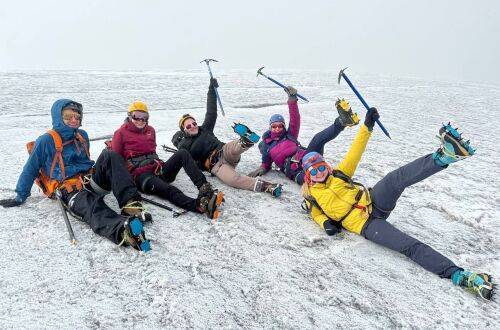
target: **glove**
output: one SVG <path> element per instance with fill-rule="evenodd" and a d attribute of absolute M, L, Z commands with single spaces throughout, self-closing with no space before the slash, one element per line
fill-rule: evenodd
<path fill-rule="evenodd" d="M 372 131 L 375 123 L 380 117 L 380 116 L 376 108 L 372 107 L 373 108 L 370 108 L 366 114 L 364 123 L 368 128 L 371 132 Z"/>
<path fill-rule="evenodd" d="M 256 169 L 257 170 L 252 171 L 249 173 L 248 174 L 249 177 L 255 177 L 264 175 L 266 172 L 264 168 L 260 167 Z"/>
<path fill-rule="evenodd" d="M 335 222 L 331 220 L 326 220 L 323 224 L 323 226 L 327 234 L 327 235 L 332 236 L 336 234 L 341 232 L 341 227 Z"/>
<path fill-rule="evenodd" d="M 19 206 L 24 203 L 18 201 L 14 198 L 10 199 L 6 199 L 0 200 L 0 205 L 4 207 L 5 208 L 15 207 Z"/>
<path fill-rule="evenodd" d="M 209 87 L 212 88 L 212 87 L 217 88 L 219 87 L 217 80 L 215 78 L 211 78 L 210 81 L 210 83 Z"/>
<path fill-rule="evenodd" d="M 285 89 L 285 91 L 287 94 L 289 98 L 287 99 L 292 100 L 297 100 L 297 91 L 294 87 L 290 86 L 287 86 L 288 90 Z"/>

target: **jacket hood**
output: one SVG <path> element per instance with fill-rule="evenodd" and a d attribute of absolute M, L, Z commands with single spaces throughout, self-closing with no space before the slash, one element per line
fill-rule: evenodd
<path fill-rule="evenodd" d="M 80 105 L 80 110 L 82 106 L 78 103 L 69 99 L 60 99 L 53 103 L 51 110 L 52 122 L 52 128 L 59 133 L 63 141 L 69 140 L 69 139 L 73 138 L 78 129 L 71 128 L 65 124 L 62 118 L 62 112 L 63 108 L 67 106 L 68 104 L 73 103 Z M 77 112 L 79 112 L 83 120 L 83 114 L 81 110 Z M 82 123 L 80 120 L 80 127 Z"/>

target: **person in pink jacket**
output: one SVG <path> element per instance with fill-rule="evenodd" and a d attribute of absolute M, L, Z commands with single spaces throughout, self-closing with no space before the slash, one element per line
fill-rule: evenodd
<path fill-rule="evenodd" d="M 301 185 L 304 183 L 304 172 L 302 168 L 301 159 L 306 153 L 314 151 L 323 155 L 325 144 L 332 140 L 342 132 L 346 126 L 353 126 L 359 123 L 359 119 L 356 114 L 352 112 L 347 102 L 342 99 L 337 100 L 336 105 L 339 115 L 333 124 L 315 135 L 307 148 L 303 147 L 298 141 L 298 137 L 300 129 L 300 115 L 297 100 L 297 90 L 289 85 L 287 91 L 288 97 L 289 118 L 290 118 L 288 129 L 286 129 L 285 119 L 279 114 L 272 115 L 269 121 L 269 130 L 263 134 L 262 140 L 259 144 L 259 149 L 262 155 L 262 163 L 258 168 L 247 175 L 254 177 L 261 176 L 270 170 L 273 162 L 288 178 Z"/>
<path fill-rule="evenodd" d="M 149 114 L 147 106 L 142 102 L 133 102 L 129 107 L 125 122 L 114 134 L 111 144 L 111 149 L 122 156 L 125 160 L 129 171 L 133 177 L 139 191 L 166 199 L 177 206 L 193 212 L 204 213 L 210 218 L 218 218 L 218 209 L 223 199 L 223 193 L 213 189 L 202 172 L 198 168 L 187 150 L 180 150 L 175 153 L 166 161 L 162 161 L 156 153 L 156 138 L 154 128 L 148 124 Z M 171 185 L 182 167 L 200 191 L 196 199 L 187 196 L 175 186 Z"/>

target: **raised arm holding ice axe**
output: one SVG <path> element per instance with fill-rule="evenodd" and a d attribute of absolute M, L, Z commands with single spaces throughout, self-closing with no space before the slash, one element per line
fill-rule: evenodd
<path fill-rule="evenodd" d="M 214 86 L 217 99 L 222 115 L 225 117 L 225 112 L 224 112 L 220 96 L 218 92 L 218 86 Z M 213 59 L 205 59 L 200 62 L 200 63 L 205 62 L 207 66 L 210 77 L 211 78 L 213 79 L 213 75 L 211 70 L 209 62 L 218 62 L 217 60 Z"/>

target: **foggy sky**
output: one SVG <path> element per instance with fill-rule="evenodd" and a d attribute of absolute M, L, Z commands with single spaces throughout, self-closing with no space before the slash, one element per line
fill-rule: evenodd
<path fill-rule="evenodd" d="M 203 69 L 199 61 L 208 57 L 219 59 L 216 70 L 255 69 L 261 66 L 274 69 L 311 69 L 336 71 L 346 66 L 357 72 L 485 82 L 500 83 L 499 45 L 500 17 L 500 2 L 493 0 L 464 1 L 438 0 L 406 1 L 402 0 L 328 1 L 235 0 L 231 1 L 89 0 L 85 1 L 29 0 L 0 0 L 0 71 L 42 69 L 71 70 L 139 70 L 165 71 Z"/>

